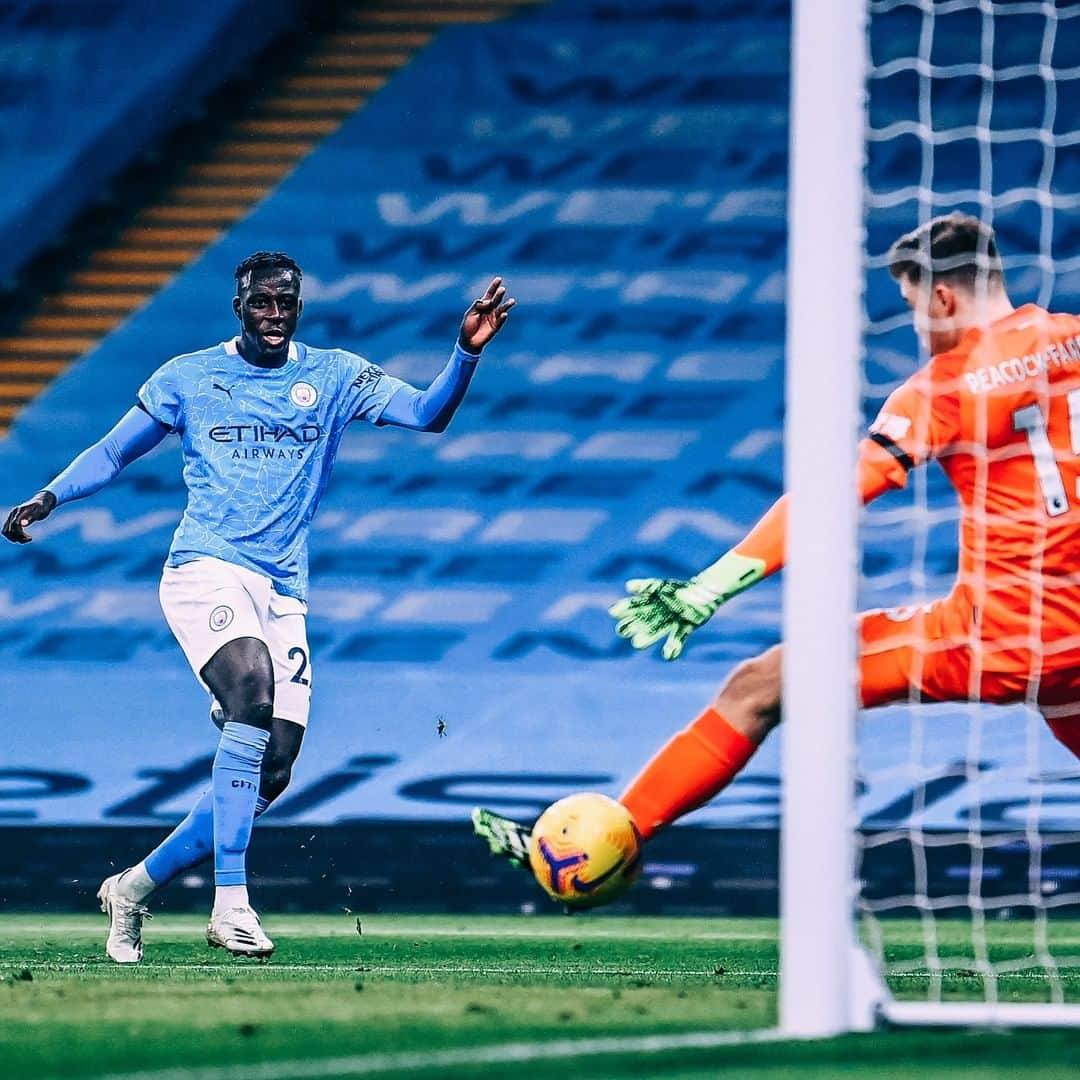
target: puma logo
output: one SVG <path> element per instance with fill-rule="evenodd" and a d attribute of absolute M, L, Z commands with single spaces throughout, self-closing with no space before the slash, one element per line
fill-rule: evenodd
<path fill-rule="evenodd" d="M 232 400 L 231 390 L 215 381 L 216 382 L 212 382 L 212 388 L 219 390 L 228 396 L 229 399 Z"/>

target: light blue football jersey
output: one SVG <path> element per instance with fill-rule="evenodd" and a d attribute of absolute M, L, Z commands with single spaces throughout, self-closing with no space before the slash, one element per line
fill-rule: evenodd
<path fill-rule="evenodd" d="M 140 388 L 137 398 L 149 414 L 181 436 L 183 453 L 183 477 L 189 493 L 187 506 L 170 548 L 166 565 L 177 566 L 210 555 L 270 577 L 276 592 L 303 600 L 307 596 L 309 527 L 326 487 L 345 427 L 355 418 L 377 423 L 395 391 L 408 385 L 358 356 L 342 350 L 312 348 L 298 342 L 291 343 L 286 364 L 276 369 L 259 368 L 243 360 L 234 339 L 201 351 L 175 357 L 158 369 Z"/>

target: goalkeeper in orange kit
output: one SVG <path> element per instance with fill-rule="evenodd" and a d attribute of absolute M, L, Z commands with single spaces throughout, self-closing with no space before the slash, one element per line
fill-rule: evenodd
<path fill-rule="evenodd" d="M 1080 318 L 1027 305 L 1014 309 L 1007 292 L 992 229 L 971 216 L 955 213 L 937 218 L 897 240 L 889 252 L 889 267 L 932 359 L 888 398 L 859 448 L 857 488 L 864 503 L 905 485 L 910 470 L 936 459 L 957 492 L 961 507 L 958 575 L 949 595 L 916 607 L 870 611 L 859 616 L 859 701 L 864 709 L 899 701 L 1025 703 L 1039 709 L 1057 738 L 1080 757 Z M 778 645 L 736 667 L 711 703 L 658 751 L 620 797 L 644 840 L 711 799 L 735 777 L 781 718 L 781 649 Z M 784 562 L 787 496 L 778 500 L 740 543 L 689 581 L 648 579 L 627 582 L 629 595 L 611 607 L 617 633 L 641 650 L 660 643 L 665 660 L 677 659 L 690 635 L 731 598 L 782 567 Z M 519 847 L 526 830 L 487 811 L 476 811 L 473 822 L 495 851 L 525 862 Z"/>

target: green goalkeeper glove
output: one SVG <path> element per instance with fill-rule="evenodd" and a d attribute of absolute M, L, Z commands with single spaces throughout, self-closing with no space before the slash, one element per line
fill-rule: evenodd
<path fill-rule="evenodd" d="M 722 604 L 764 577 L 765 562 L 729 552 L 719 560 L 688 581 L 669 579 L 636 579 L 626 582 L 626 588 L 632 594 L 609 607 L 609 613 L 616 621 L 616 633 L 625 638 L 637 649 L 647 648 L 666 636 L 662 651 L 664 660 L 674 660 L 680 655 L 690 634 L 710 619 Z"/>

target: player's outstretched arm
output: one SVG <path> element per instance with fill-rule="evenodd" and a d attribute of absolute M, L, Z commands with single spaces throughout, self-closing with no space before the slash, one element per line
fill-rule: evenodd
<path fill-rule="evenodd" d="M 441 432 L 446 429 L 465 395 L 477 367 L 478 356 L 466 352 L 459 344 L 455 348 L 447 364 L 426 389 L 422 391 L 405 383 L 397 389 L 381 413 L 378 424 L 405 428 L 418 431 Z"/>
<path fill-rule="evenodd" d="M 474 374 L 482 348 L 500 331 L 516 301 L 512 298 L 508 299 L 501 278 L 495 277 L 482 298 L 477 298 L 465 313 L 454 352 L 447 364 L 425 391 L 406 386 L 396 392 L 380 416 L 380 424 L 434 432 L 445 431 L 463 399 Z"/>
<path fill-rule="evenodd" d="M 615 631 L 638 649 L 646 648 L 666 637 L 661 653 L 665 660 L 674 660 L 679 656 L 690 634 L 710 619 L 720 606 L 777 569 L 782 563 L 783 542 L 786 520 L 786 500 L 785 496 L 771 508 L 745 540 L 689 580 L 667 579 L 632 579 L 625 584 L 630 595 L 609 607 L 609 614 L 616 620 Z"/>
<path fill-rule="evenodd" d="M 625 584 L 630 594 L 609 608 L 617 633 L 639 649 L 647 648 L 666 637 L 661 654 L 666 661 L 678 658 L 690 634 L 710 619 L 723 604 L 783 566 L 786 546 L 788 498 L 785 494 L 766 512 L 745 539 L 712 564 L 687 581 L 672 579 L 634 579 Z M 907 470 L 893 451 L 869 439 L 861 443 L 858 467 L 858 492 L 865 504 L 888 490 L 905 486 Z"/>
<path fill-rule="evenodd" d="M 9 512 L 2 530 L 4 538 L 16 543 L 28 543 L 31 539 L 26 530 L 29 526 L 46 518 L 59 505 L 94 493 L 115 477 L 123 468 L 158 444 L 167 433 L 167 429 L 140 408 L 133 406 L 105 437 L 82 453 L 62 472 L 41 491 Z"/>

